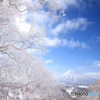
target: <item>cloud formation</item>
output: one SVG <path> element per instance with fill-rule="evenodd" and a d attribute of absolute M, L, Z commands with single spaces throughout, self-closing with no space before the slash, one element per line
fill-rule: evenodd
<path fill-rule="evenodd" d="M 89 72 L 91 73 L 85 73 L 86 76 L 97 79 L 100 79 L 100 72 L 96 73 L 95 73 Z"/>
<path fill-rule="evenodd" d="M 45 41 L 45 45 L 48 47 L 55 47 L 61 44 L 61 40 L 57 38 L 49 39 L 50 38 L 45 38 L 44 41 Z"/>
<path fill-rule="evenodd" d="M 43 62 L 46 64 L 53 63 L 53 61 L 51 60 L 47 60 Z"/>
<path fill-rule="evenodd" d="M 92 22 L 88 22 L 86 18 L 78 18 L 76 19 L 68 20 L 64 23 L 62 23 L 56 26 L 52 31 L 53 34 L 56 35 L 57 35 L 61 32 L 63 32 L 63 30 L 67 30 L 65 31 L 72 30 L 76 30 L 80 29 L 81 30 L 85 30 L 88 26 L 88 25 L 92 24 Z"/>
<path fill-rule="evenodd" d="M 84 69 L 88 68 L 84 65 L 80 67 L 77 68 L 80 69 Z"/>
<path fill-rule="evenodd" d="M 56 37 L 52 39 L 48 38 L 44 38 L 44 45 L 47 47 L 52 47 L 63 46 L 67 46 L 72 49 L 77 47 L 86 48 L 88 49 L 90 47 L 84 42 L 79 42 L 78 40 L 76 41 L 72 38 L 71 40 L 65 39 L 60 39 Z"/>
<path fill-rule="evenodd" d="M 96 39 L 100 41 L 100 36 L 97 36 Z"/>
<path fill-rule="evenodd" d="M 91 64 L 93 64 L 93 67 L 100 67 L 100 61 L 95 61 Z"/>
<path fill-rule="evenodd" d="M 86 18 L 75 18 L 77 19 L 67 20 L 66 22 L 59 24 L 54 28 L 51 29 L 51 33 L 50 32 L 47 28 L 49 27 L 46 27 L 46 31 L 47 29 L 50 34 L 53 34 L 53 38 L 47 37 L 49 38 L 44 38 L 45 42 L 45 45 L 48 47 L 55 47 L 59 45 L 62 45 L 67 46 L 72 49 L 76 47 L 88 48 L 87 44 L 84 42 L 74 41 L 74 39 L 69 40 L 60 38 L 60 39 L 56 36 L 58 36 L 60 32 L 71 30 L 76 30 L 80 29 L 81 30 L 85 30 L 90 23 L 91 25 L 91 22 L 88 22 Z M 38 23 L 37 28 L 38 31 L 39 26 L 43 25 L 48 26 L 48 23 L 51 19 L 47 17 L 47 13 L 44 11 L 39 12 L 41 13 L 34 12 L 33 17 L 34 17 L 36 22 Z M 25 13 L 25 17 L 20 20 L 18 19 L 17 21 L 19 25 L 19 27 L 21 31 L 25 31 L 26 33 L 30 30 L 30 26 L 27 21 L 30 19 L 30 15 L 27 13 Z M 77 0 L 72 0 L 68 1 L 70 0 L 65 0 L 68 5 L 78 5 Z M 63 3 L 62 0 L 61 2 Z"/>
<path fill-rule="evenodd" d="M 57 0 L 57 2 L 61 7 L 64 11 L 66 9 L 70 6 L 72 6 L 79 7 L 80 5 L 81 2 L 82 4 L 82 0 L 78 1 L 80 0 Z"/>
<path fill-rule="evenodd" d="M 84 42 L 74 41 L 74 39 L 72 39 L 68 41 L 67 39 L 63 39 L 63 44 L 68 46 L 68 47 L 72 49 L 76 47 L 89 48 L 89 46 Z"/>

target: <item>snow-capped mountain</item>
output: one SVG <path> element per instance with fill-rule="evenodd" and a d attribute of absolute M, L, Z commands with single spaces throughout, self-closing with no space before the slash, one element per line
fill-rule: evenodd
<path fill-rule="evenodd" d="M 95 80 L 91 78 L 90 78 L 79 72 L 74 70 L 70 70 L 68 71 L 62 75 L 60 76 L 59 81 L 62 82 L 66 83 L 66 85 L 75 85 L 73 86 L 77 85 L 75 86 L 80 85 L 86 85 L 90 84 Z"/>

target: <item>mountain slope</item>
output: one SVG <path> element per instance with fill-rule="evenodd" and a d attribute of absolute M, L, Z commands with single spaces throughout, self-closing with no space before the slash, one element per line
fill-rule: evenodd
<path fill-rule="evenodd" d="M 60 82 L 64 82 L 68 85 L 87 85 L 93 82 L 95 80 L 91 78 L 90 78 L 79 72 L 74 70 L 70 70 L 68 71 L 62 75 L 60 76 L 59 80 Z"/>

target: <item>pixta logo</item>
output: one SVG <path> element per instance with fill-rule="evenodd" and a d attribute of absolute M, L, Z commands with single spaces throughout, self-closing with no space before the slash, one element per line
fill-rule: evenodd
<path fill-rule="evenodd" d="M 92 92 L 87 94 L 89 95 L 87 96 L 98 96 L 98 93 L 96 92 Z"/>
<path fill-rule="evenodd" d="M 71 92 L 71 96 L 98 96 L 98 93 L 96 92 L 86 93 L 88 92 Z"/>

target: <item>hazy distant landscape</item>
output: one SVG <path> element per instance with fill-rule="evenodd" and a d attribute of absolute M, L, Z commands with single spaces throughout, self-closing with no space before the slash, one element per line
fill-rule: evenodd
<path fill-rule="evenodd" d="M 86 85 L 86 86 L 93 83 L 95 79 L 89 77 L 77 71 L 73 70 L 70 70 L 68 71 L 62 75 L 60 76 L 59 81 L 62 82 L 66 83 L 66 85 L 78 86 L 81 85 Z"/>
<path fill-rule="evenodd" d="M 71 100 L 88 100 L 92 99 L 95 100 L 99 100 L 100 98 L 100 93 L 99 95 L 100 91 L 100 80 L 96 80 L 91 82 L 87 85 L 83 85 L 81 84 L 79 85 L 78 81 L 77 84 L 73 82 L 71 84 L 73 85 L 67 85 L 70 83 L 67 84 L 65 80 L 66 85 L 64 89 L 63 88 L 62 92 L 64 96 L 63 99 L 60 100 L 68 100 L 66 99 Z M 79 95 L 75 94 L 77 95 L 74 94 L 77 93 L 81 94 Z M 80 83 L 82 83 L 81 81 Z M 73 92 L 73 96 L 72 94 Z M 90 92 L 90 96 L 89 94 Z"/>
<path fill-rule="evenodd" d="M 62 75 L 58 78 L 59 81 L 64 84 L 65 82 L 65 87 L 62 91 L 62 92 L 64 96 L 64 98 L 60 100 L 68 100 L 66 99 L 71 100 L 89 100 L 93 98 L 95 99 L 93 100 L 99 100 L 100 96 L 100 80 L 97 80 L 93 78 L 91 78 L 77 71 L 73 70 L 70 70 L 68 71 Z M 80 96 L 78 95 L 73 94 L 73 95 L 70 93 L 80 93 Z M 98 96 L 93 95 L 93 93 L 98 94 L 96 95 Z M 91 97 L 88 93 L 92 93 L 91 95 Z M 87 92 L 87 96 L 84 94 L 85 92 L 86 94 Z M 83 96 L 82 94 L 83 93 Z"/>

